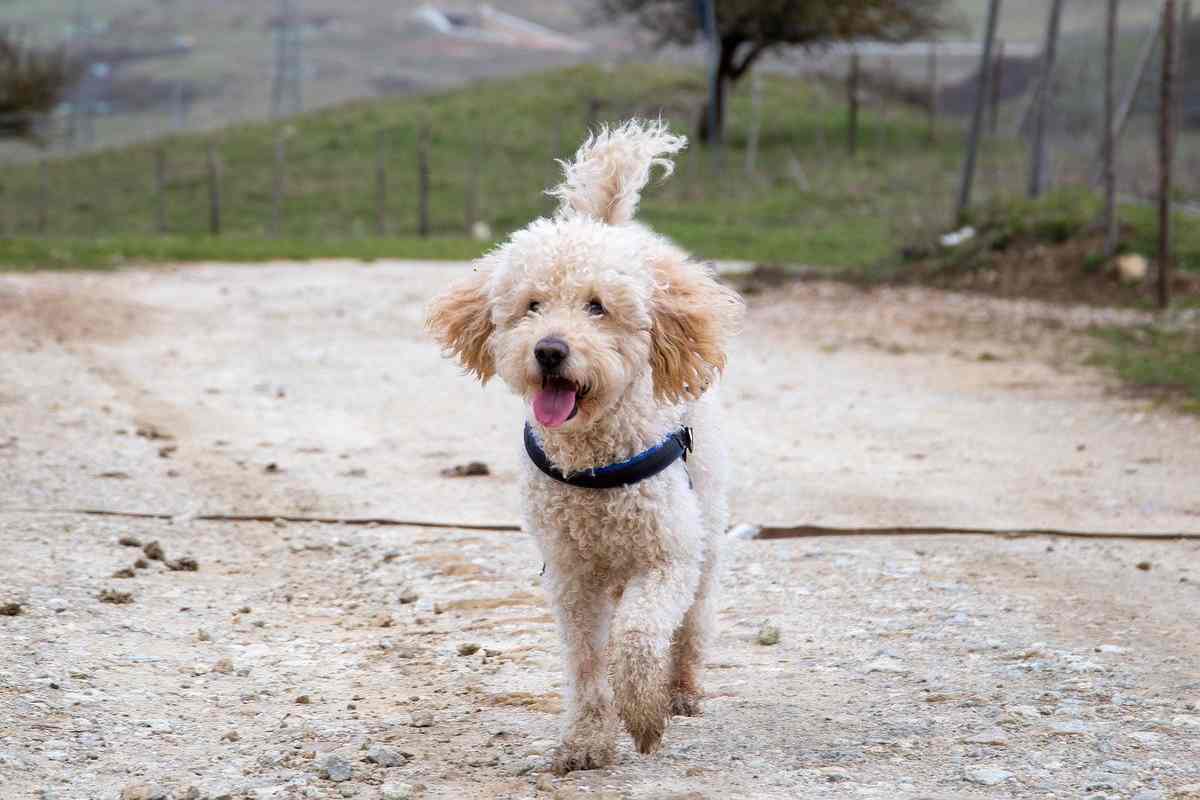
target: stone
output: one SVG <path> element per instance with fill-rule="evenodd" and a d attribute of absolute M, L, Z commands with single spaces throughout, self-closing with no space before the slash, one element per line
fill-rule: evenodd
<path fill-rule="evenodd" d="M 144 783 L 131 784 L 122 788 L 120 796 L 120 800 L 166 800 L 167 796 L 167 791 L 163 787 Z"/>
<path fill-rule="evenodd" d="M 896 658 L 884 655 L 866 664 L 866 672 L 871 673 L 877 672 L 899 674 L 910 672 L 910 668 L 902 661 Z"/>
<path fill-rule="evenodd" d="M 17 602 L 6 602 L 1 604 L 0 605 L 0 616 L 19 616 L 22 612 L 22 605 Z"/>
<path fill-rule="evenodd" d="M 112 589 L 103 589 L 97 596 L 98 600 L 103 603 L 116 604 L 129 604 L 133 602 L 133 595 L 129 592 L 125 592 Z"/>
<path fill-rule="evenodd" d="M 401 752 L 392 748 L 377 745 L 372 747 L 367 751 L 366 760 L 382 767 L 390 767 L 401 766 L 408 760 Z"/>
<path fill-rule="evenodd" d="M 381 789 L 381 796 L 382 800 L 409 800 L 413 795 L 413 788 L 410 784 L 401 782 L 385 783 Z"/>
<path fill-rule="evenodd" d="M 329 780 L 335 782 L 341 782 L 349 780 L 352 774 L 352 767 L 346 759 L 335 753 L 330 753 L 321 758 L 318 764 L 320 774 Z"/>
<path fill-rule="evenodd" d="M 69 606 L 67 602 L 61 598 L 50 598 L 46 604 L 47 608 L 56 613 L 60 613 L 66 610 Z"/>
<path fill-rule="evenodd" d="M 1126 648 L 1117 645 L 1105 644 L 1096 648 L 1097 652 L 1112 654 L 1120 654 L 1126 652 Z"/>
<path fill-rule="evenodd" d="M 410 588 L 402 591 L 398 597 L 398 601 L 402 604 L 411 604 L 416 602 L 419 598 L 419 594 Z"/>
<path fill-rule="evenodd" d="M 426 711 L 422 712 L 414 712 L 410 715 L 408 724 L 412 727 L 423 728 L 432 727 L 434 723 L 434 716 L 431 712 Z"/>
<path fill-rule="evenodd" d="M 1142 282 L 1146 277 L 1149 267 L 1147 259 L 1139 254 L 1126 254 L 1116 257 L 1116 272 L 1121 282 L 1129 284 Z"/>
<path fill-rule="evenodd" d="M 147 559 L 161 561 L 164 559 L 165 553 L 160 543 L 156 540 L 144 545 L 142 549 L 144 554 Z"/>
<path fill-rule="evenodd" d="M 769 620 L 763 622 L 757 634 L 756 639 L 757 644 L 764 646 L 772 646 L 778 644 L 780 640 L 780 631 L 778 627 Z"/>
<path fill-rule="evenodd" d="M 963 739 L 964 743 L 1000 746 L 1004 746 L 1008 744 L 1008 738 L 1004 731 L 997 727 L 994 727 Z"/>
<path fill-rule="evenodd" d="M 1132 800 L 1166 800 L 1166 796 L 1164 792 L 1155 790 L 1143 790 L 1133 795 Z"/>
<path fill-rule="evenodd" d="M 1078 720 L 1067 720 L 1065 721 L 1056 721 L 1051 723 L 1050 732 L 1053 735 L 1063 736 L 1078 735 L 1089 733 L 1090 730 L 1087 724 Z"/>
<path fill-rule="evenodd" d="M 469 656 L 474 654 L 480 650 L 480 645 L 476 643 L 463 643 L 457 646 L 457 652 L 459 656 Z"/>
<path fill-rule="evenodd" d="M 222 674 L 229 674 L 233 672 L 233 664 L 230 658 L 224 657 L 215 662 L 211 669 L 212 672 Z"/>
<path fill-rule="evenodd" d="M 998 785 L 1006 781 L 1013 776 L 1011 773 L 1001 769 L 986 767 L 979 767 L 966 770 L 964 777 L 969 782 L 985 786 L 993 786 Z"/>

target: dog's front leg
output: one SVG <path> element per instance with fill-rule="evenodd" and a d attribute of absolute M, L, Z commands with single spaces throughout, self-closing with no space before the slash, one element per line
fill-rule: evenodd
<path fill-rule="evenodd" d="M 695 596 L 701 565 L 690 560 L 682 560 L 648 571 L 632 579 L 627 585 L 616 612 L 614 623 L 614 683 L 617 711 L 641 753 L 651 753 L 659 744 L 671 712 L 671 638 Z"/>
<path fill-rule="evenodd" d="M 552 571 L 547 576 L 546 586 L 552 598 L 565 651 L 567 717 L 563 739 L 553 756 L 552 769 L 559 774 L 608 766 L 616 760 L 616 721 L 608 679 L 605 652 L 612 613 L 612 601 L 604 587 L 575 579 L 561 578 Z"/>

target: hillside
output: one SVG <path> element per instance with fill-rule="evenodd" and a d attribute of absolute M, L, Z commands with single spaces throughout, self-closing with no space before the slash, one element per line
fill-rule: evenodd
<path fill-rule="evenodd" d="M 265 124 L 235 126 L 211 137 L 189 135 L 47 163 L 47 234 L 75 239 L 149 234 L 155 227 L 154 175 L 156 151 L 162 147 L 169 183 L 165 203 L 167 228 L 174 235 L 194 236 L 208 231 L 205 149 L 211 140 L 223 164 L 221 193 L 224 237 L 261 237 L 271 229 L 276 136 L 285 133 L 287 161 L 281 237 L 319 242 L 365 240 L 377 234 L 378 165 L 386 170 L 386 233 L 411 238 L 417 227 L 416 144 L 420 129 L 430 128 L 430 219 L 434 236 L 464 238 L 469 188 L 477 184 L 477 215 L 499 235 L 550 209 L 542 191 L 557 178 L 554 160 L 578 145 L 588 121 L 660 114 L 683 132 L 689 130 L 706 88 L 700 71 L 629 66 L 613 72 L 589 66 L 470 86 L 429 97 L 362 101 L 293 118 L 283 127 Z M 703 153 L 691 150 L 682 157 L 676 177 L 652 192 L 644 213 L 654 223 L 710 256 L 838 265 L 865 264 L 889 253 L 898 235 L 924 225 L 943 226 L 949 218 L 949 191 L 958 163 L 957 136 L 946 135 L 935 148 L 927 145 L 922 117 L 864 112 L 861 151 L 855 160 L 844 159 L 844 111 L 840 97 L 798 79 L 770 75 L 762 80 L 761 144 L 752 179 L 745 177 L 747 135 L 752 117 L 749 91 L 734 96 L 729 145 L 719 179 Z M 43 175 L 33 166 L 10 169 L 5 191 L 9 229 L 23 234 L 38 232 Z"/>

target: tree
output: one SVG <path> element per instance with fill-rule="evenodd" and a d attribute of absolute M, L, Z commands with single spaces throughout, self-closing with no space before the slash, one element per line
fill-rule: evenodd
<path fill-rule="evenodd" d="M 726 95 L 730 86 L 746 74 L 760 57 L 772 48 L 784 45 L 812 47 L 836 42 L 868 39 L 889 42 L 907 41 L 943 30 L 946 0 L 712 0 L 715 4 L 718 52 L 717 65 L 716 123 L 719 131 L 724 125 Z M 642 26 L 658 35 L 660 44 L 691 44 L 704 35 L 701 12 L 704 7 L 698 0 L 598 0 L 608 14 L 633 17 Z M 698 125 L 698 139 L 709 142 L 707 104 L 701 113 Z"/>
<path fill-rule="evenodd" d="M 0 137 L 38 139 L 38 117 L 53 110 L 62 100 L 81 75 L 80 65 L 62 48 L 43 49 L 31 44 L 19 34 L 9 29 L 0 29 Z"/>

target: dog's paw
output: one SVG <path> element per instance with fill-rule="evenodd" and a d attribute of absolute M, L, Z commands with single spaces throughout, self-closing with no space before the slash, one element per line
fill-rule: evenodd
<path fill-rule="evenodd" d="M 627 724 L 627 728 L 633 739 L 639 754 L 651 754 L 659 748 L 666 726 L 666 719 L 642 720 L 632 724 Z"/>
<path fill-rule="evenodd" d="M 672 692 L 671 703 L 671 715 L 678 716 L 697 717 L 703 715 L 701 700 L 702 694 L 698 692 L 683 691 L 677 688 Z"/>
<path fill-rule="evenodd" d="M 614 763 L 616 759 L 615 743 L 610 741 L 585 740 L 565 741 L 556 748 L 551 761 L 551 770 L 558 775 L 563 775 L 573 771 L 591 770 L 605 767 Z"/>

